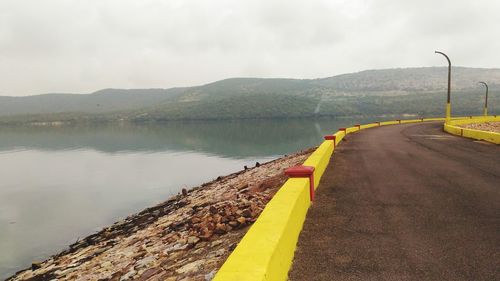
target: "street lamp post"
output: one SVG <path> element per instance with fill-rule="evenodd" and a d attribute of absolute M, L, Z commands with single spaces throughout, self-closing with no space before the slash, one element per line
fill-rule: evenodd
<path fill-rule="evenodd" d="M 450 121 L 451 117 L 451 104 L 450 100 L 451 82 L 451 62 L 448 56 L 442 52 L 436 51 L 435 52 L 435 53 L 443 55 L 447 60 L 448 62 L 448 85 L 447 96 L 446 115 L 446 123 L 448 123 Z"/>
<path fill-rule="evenodd" d="M 484 116 L 487 116 L 488 112 L 488 108 L 487 110 L 488 104 L 488 86 L 485 82 L 481 81 L 477 83 L 479 83 L 485 85 L 486 89 L 486 96 L 485 101 L 484 112 Z"/>

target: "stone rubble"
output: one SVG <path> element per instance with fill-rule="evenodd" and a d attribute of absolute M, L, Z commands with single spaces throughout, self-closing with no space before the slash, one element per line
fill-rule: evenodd
<path fill-rule="evenodd" d="M 267 203 L 286 180 L 284 169 L 302 163 L 314 149 L 310 149 L 272 161 L 223 177 L 189 190 L 184 190 L 179 194 L 156 206 L 144 210 L 112 225 L 69 246 L 69 248 L 43 262 L 34 262 L 31 268 L 19 272 L 6 280 L 12 281 L 17 280 L 113 280 L 117 281 L 134 280 L 206 281 L 211 279 L 261 212 Z"/>
<path fill-rule="evenodd" d="M 500 133 L 500 122 L 486 122 L 484 123 L 478 123 L 461 125 L 461 127 L 471 129 L 478 130 L 495 132 Z"/>

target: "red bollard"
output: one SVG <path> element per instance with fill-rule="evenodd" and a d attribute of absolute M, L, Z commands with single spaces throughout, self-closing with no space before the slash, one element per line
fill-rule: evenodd
<path fill-rule="evenodd" d="M 360 130 L 360 126 L 362 125 L 359 124 L 354 125 L 359 128 L 357 129 Z"/>
<path fill-rule="evenodd" d="M 297 165 L 299 166 L 294 166 L 289 168 L 285 170 L 285 174 L 292 178 L 301 178 L 308 177 L 309 179 L 310 185 L 309 189 L 310 195 L 310 201 L 312 202 L 314 199 L 314 172 L 315 168 L 311 166 Z"/>
<path fill-rule="evenodd" d="M 333 140 L 334 149 L 335 149 L 336 143 L 336 136 L 334 135 L 328 135 L 324 136 L 324 139 L 327 140 Z"/>

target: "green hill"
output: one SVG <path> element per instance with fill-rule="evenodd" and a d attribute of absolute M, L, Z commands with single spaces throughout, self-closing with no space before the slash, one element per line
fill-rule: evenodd
<path fill-rule="evenodd" d="M 86 95 L 64 94 L 51 94 L 23 97 L 0 97 L 0 114 L 2 122 L 49 121 L 110 121 L 123 120 L 135 122 L 148 122 L 172 120 L 306 117 L 325 116 L 363 116 L 393 114 L 442 115 L 445 98 L 447 71 L 447 67 L 428 67 L 426 68 L 412 68 L 371 70 L 319 79 L 281 79 L 235 78 L 223 80 L 201 86 L 169 89 L 135 89 L 131 90 L 107 89 Z M 486 81 L 490 86 L 490 112 L 500 112 L 500 69 L 486 69 L 455 67 L 452 70 L 452 98 L 454 114 L 480 114 L 484 99 L 484 89 L 476 81 Z"/>

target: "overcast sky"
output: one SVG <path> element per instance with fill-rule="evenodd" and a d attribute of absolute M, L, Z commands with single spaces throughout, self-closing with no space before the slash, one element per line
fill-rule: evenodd
<path fill-rule="evenodd" d="M 162 88 L 197 85 L 231 77 L 270 77 L 315 78 L 370 69 L 401 67 L 445 65 L 445 59 L 433 53 L 437 49 L 448 53 L 455 65 L 478 67 L 500 67 L 500 0 L 410 0 L 346 0 L 304 1 L 182 0 L 0 0 L 0 95 L 16 96 L 55 92 L 88 93 L 104 88 Z"/>

